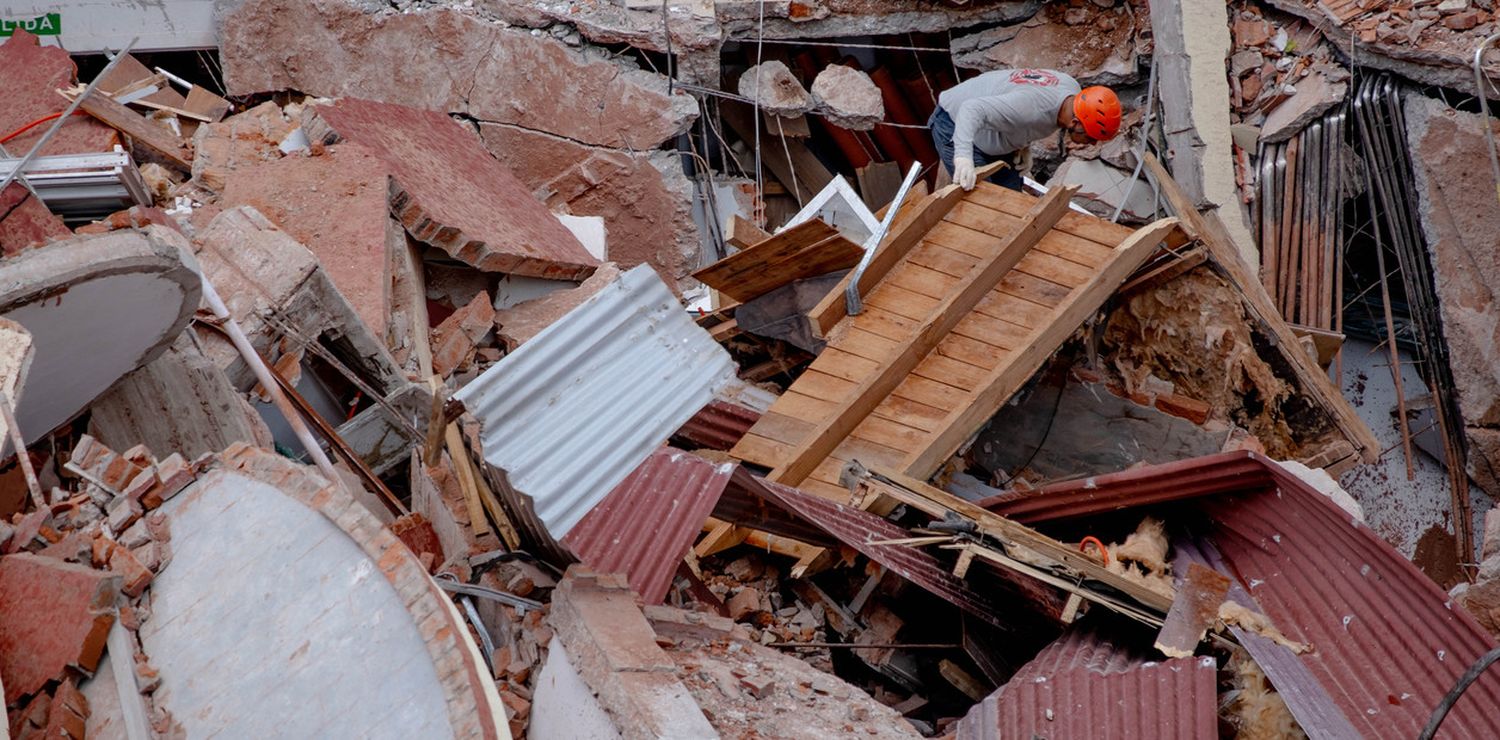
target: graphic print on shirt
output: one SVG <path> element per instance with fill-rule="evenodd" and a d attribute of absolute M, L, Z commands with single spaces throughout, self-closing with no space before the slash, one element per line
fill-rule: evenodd
<path fill-rule="evenodd" d="M 1049 87 L 1056 86 L 1059 81 L 1056 75 L 1047 70 L 1033 69 L 1021 69 L 1011 72 L 1010 82 L 1017 84 L 1025 84 Z"/>

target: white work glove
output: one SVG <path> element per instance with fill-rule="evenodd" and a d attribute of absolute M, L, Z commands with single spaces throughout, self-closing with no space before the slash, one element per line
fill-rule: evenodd
<path fill-rule="evenodd" d="M 1019 150 L 1016 157 L 1016 161 L 1014 169 L 1022 176 L 1030 176 L 1033 163 L 1031 148 L 1028 146 Z"/>
<path fill-rule="evenodd" d="M 976 181 L 975 165 L 971 158 L 954 158 L 954 182 L 966 191 L 974 189 Z"/>

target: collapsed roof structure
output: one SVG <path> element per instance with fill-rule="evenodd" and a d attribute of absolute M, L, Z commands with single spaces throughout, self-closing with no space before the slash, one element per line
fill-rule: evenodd
<path fill-rule="evenodd" d="M 0 672 L 7 731 L 13 738 L 329 735 L 392 737 L 1483 737 L 1500 733 L 1500 529 L 1500 393 L 1494 308 L 1497 166 L 1488 99 L 1500 96 L 1495 10 L 1480 0 L 1111 0 L 420 2 L 243 0 L 210 15 L 188 2 L 91 12 L 75 2 L 0 20 L 0 564 Z M 1114 87 L 1126 106 L 1122 135 L 1105 143 L 1045 137 L 1020 158 L 1021 192 L 988 183 L 952 185 L 927 126 L 943 91 L 976 73 L 1025 66 Z"/>

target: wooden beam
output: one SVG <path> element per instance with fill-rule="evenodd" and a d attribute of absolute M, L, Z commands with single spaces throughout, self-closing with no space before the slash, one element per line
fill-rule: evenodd
<path fill-rule="evenodd" d="M 1365 463 L 1375 463 L 1379 458 L 1381 446 L 1373 433 L 1320 367 L 1304 353 L 1295 349 L 1299 346 L 1296 336 L 1275 306 L 1261 281 L 1252 274 L 1215 213 L 1206 216 L 1198 212 L 1191 201 L 1152 154 L 1145 153 L 1147 167 L 1171 206 L 1191 229 L 1197 232 L 1210 258 L 1240 291 L 1250 312 L 1264 331 L 1270 334 L 1291 366 L 1301 391 L 1329 413 L 1333 421 Z"/>
<path fill-rule="evenodd" d="M 885 400 L 949 333 L 1051 229 L 1068 209 L 1070 198 L 1079 190 L 1077 185 L 1055 187 L 1023 217 L 1021 224 L 989 259 L 980 261 L 968 271 L 959 290 L 952 293 L 931 311 L 912 339 L 859 384 L 788 456 L 785 462 L 770 473 L 767 479 L 790 486 L 799 485 L 881 402 Z"/>
<path fill-rule="evenodd" d="M 151 122 L 136 112 L 103 95 L 90 95 L 79 104 L 79 108 L 103 122 L 129 136 L 136 142 L 156 152 L 176 166 L 184 170 L 191 170 L 192 155 L 184 147 L 180 138 L 169 129 Z"/>
<path fill-rule="evenodd" d="M 725 241 L 732 246 L 742 250 L 771 237 L 770 233 L 762 229 L 750 221 L 736 214 L 731 216 L 730 227 L 730 233 Z"/>
<path fill-rule="evenodd" d="M 1172 605 L 1172 599 L 1161 595 L 1108 570 L 1090 555 L 1020 524 L 909 476 L 879 470 L 866 472 L 859 485 L 858 494 L 887 496 L 938 519 L 942 519 L 950 512 L 974 522 L 984 533 L 998 539 L 1016 554 L 1024 552 L 1057 564 L 1085 578 L 1114 588 L 1159 615 L 1165 615 Z M 973 555 L 984 556 L 983 552 L 976 551 Z"/>
<path fill-rule="evenodd" d="M 922 200 L 909 203 L 899 212 L 890 232 L 878 247 L 876 253 L 860 278 L 859 291 L 861 296 L 867 295 L 890 271 L 913 248 L 940 222 L 964 196 L 964 191 L 956 186 L 948 186 Z M 821 337 L 826 337 L 828 332 L 848 314 L 845 302 L 846 289 L 853 277 L 851 272 L 808 313 L 813 329 Z"/>
<path fill-rule="evenodd" d="M 794 138 L 777 136 L 773 128 L 762 125 L 760 129 L 760 154 L 762 162 L 798 201 L 799 206 L 804 204 L 831 182 L 834 176 L 811 152 L 803 142 Z M 754 111 L 750 106 L 742 103 L 725 102 L 720 108 L 721 117 L 753 151 L 755 145 Z"/>
<path fill-rule="evenodd" d="M 694 278 L 739 301 L 746 302 L 798 279 L 813 277 L 855 266 L 863 254 L 862 250 L 821 220 L 813 219 L 763 240 L 693 273 Z"/>
<path fill-rule="evenodd" d="M 1133 292 L 1144 288 L 1160 286 L 1204 263 L 1208 256 L 1200 247 L 1192 247 L 1148 266 L 1120 287 L 1119 292 L 1123 294 Z"/>
<path fill-rule="evenodd" d="M 1026 345 L 988 374 L 971 403 L 953 410 L 938 426 L 938 431 L 923 448 L 912 452 L 903 463 L 903 471 L 914 478 L 926 479 L 942 467 L 964 442 L 981 428 L 988 420 L 1104 302 L 1126 278 L 1134 272 L 1153 254 L 1164 237 L 1177 227 L 1177 219 L 1166 218 L 1139 229 L 1118 246 L 1110 260 L 1097 271 L 1089 281 L 1076 288 L 1056 310 L 1050 322 Z"/>

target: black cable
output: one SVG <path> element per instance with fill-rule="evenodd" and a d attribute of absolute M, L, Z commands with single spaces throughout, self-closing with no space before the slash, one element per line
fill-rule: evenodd
<path fill-rule="evenodd" d="M 1435 709 L 1419 737 L 1419 740 L 1432 740 L 1447 715 L 1457 701 L 1470 685 L 1475 682 L 1488 667 L 1500 659 L 1500 646 L 1491 650 L 1474 663 L 1460 678 L 1458 682 L 1444 697 Z"/>

